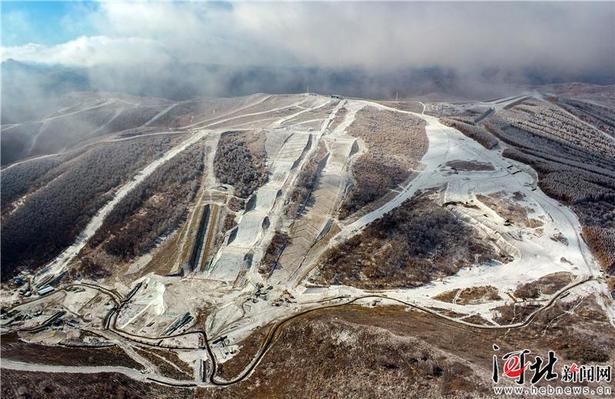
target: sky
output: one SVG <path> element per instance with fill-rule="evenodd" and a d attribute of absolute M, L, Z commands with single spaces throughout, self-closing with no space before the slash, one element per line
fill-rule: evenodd
<path fill-rule="evenodd" d="M 615 2 L 588 3 L 524 2 L 423 3 L 413 2 L 287 2 L 281 3 L 249 2 L 110 1 L 96 2 L 10 2 L 2 2 L 2 59 L 80 66 L 113 65 L 164 65 L 171 62 L 202 63 L 227 65 L 300 66 L 335 68 L 360 68 L 371 71 L 385 71 L 389 69 L 443 67 L 465 72 L 501 68 L 514 71 L 528 69 L 552 70 L 558 73 L 615 74 Z"/>
<path fill-rule="evenodd" d="M 86 24 L 79 24 L 76 19 L 86 10 L 94 11 L 98 5 L 93 2 L 79 2 L 75 1 L 67 2 L 35 1 L 4 1 L 2 5 L 2 46 L 17 46 L 32 43 L 51 45 L 66 42 L 80 36 L 94 34 L 94 30 Z"/>

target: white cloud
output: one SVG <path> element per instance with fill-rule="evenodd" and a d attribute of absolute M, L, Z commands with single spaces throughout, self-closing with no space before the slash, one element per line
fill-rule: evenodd
<path fill-rule="evenodd" d="M 104 64 L 125 65 L 144 61 L 162 63 L 172 60 L 166 50 L 160 43 L 152 40 L 140 38 L 111 38 L 103 36 L 79 37 L 66 43 L 49 46 L 31 43 L 24 46 L 4 47 L 2 53 L 2 60 L 11 59 L 41 63 L 60 64 L 75 66 L 91 66 Z"/>
<path fill-rule="evenodd" d="M 338 67 L 359 66 L 374 70 L 391 68 L 437 66 L 454 68 L 466 71 L 488 67 L 524 68 L 535 67 L 574 72 L 609 71 L 615 69 L 615 11 L 612 3 L 373 3 L 316 2 L 266 3 L 146 2 L 104 2 L 85 18 L 100 31 L 100 36 L 84 37 L 56 46 L 50 47 L 31 45 L 3 49 L 5 58 L 84 65 L 103 63 L 150 63 L 171 60 L 236 65 L 253 64 L 268 65 L 291 64 Z"/>
<path fill-rule="evenodd" d="M 506 66 L 519 67 L 530 65 L 589 67 L 606 63 L 613 65 L 615 42 L 615 12 L 612 4 L 532 3 L 499 4 L 495 3 L 378 3 L 370 2 L 350 4 L 338 3 L 289 3 L 270 5 L 255 3 L 238 3 L 235 7 L 235 20 L 248 36 L 269 44 L 276 49 L 292 54 L 304 63 L 333 66 L 343 65 L 376 68 L 437 65 L 451 67 L 473 68 L 483 66 Z"/>

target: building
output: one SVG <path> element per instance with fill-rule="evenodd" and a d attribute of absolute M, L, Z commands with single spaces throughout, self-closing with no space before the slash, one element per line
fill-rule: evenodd
<path fill-rule="evenodd" d="M 49 285 L 45 285 L 37 290 L 38 295 L 42 296 L 47 294 L 53 291 L 54 289 L 53 287 Z"/>

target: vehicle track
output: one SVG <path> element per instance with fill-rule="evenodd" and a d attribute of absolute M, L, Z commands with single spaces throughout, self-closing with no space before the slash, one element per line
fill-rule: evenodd
<path fill-rule="evenodd" d="M 175 334 L 150 337 L 129 333 L 115 328 L 115 319 L 111 318 L 129 301 L 124 297 L 118 306 L 113 308 L 106 317 L 110 317 L 112 321 L 109 326 L 109 330 L 129 340 L 144 346 L 148 346 L 160 348 L 189 349 L 206 349 L 210 361 L 212 365 L 211 370 L 201 383 L 190 380 L 179 380 L 168 378 L 160 379 L 149 376 L 145 377 L 146 380 L 170 386 L 189 388 L 200 386 L 214 386 L 223 387 L 233 385 L 242 381 L 249 377 L 271 347 L 282 328 L 292 321 L 305 315 L 318 311 L 351 305 L 366 299 L 381 299 L 396 302 L 405 306 L 425 312 L 437 317 L 472 328 L 487 330 L 505 330 L 526 327 L 542 312 L 552 307 L 558 300 L 566 295 L 571 290 L 579 286 L 594 280 L 594 277 L 590 277 L 574 282 L 563 288 L 552 296 L 549 301 L 529 314 L 525 320 L 507 325 L 484 325 L 472 323 L 462 320 L 456 319 L 420 305 L 379 294 L 362 295 L 340 303 L 319 306 L 299 312 L 279 321 L 270 328 L 259 349 L 246 368 L 234 378 L 226 380 L 217 378 L 218 365 L 205 330 L 196 330 Z M 199 348 L 189 348 L 167 347 L 158 344 L 153 344 L 141 341 L 138 339 L 158 340 L 181 337 L 195 334 L 199 336 Z M 90 288 L 97 289 L 110 296 L 111 291 L 95 284 L 88 284 Z M 134 379 L 134 373 L 127 373 L 123 370 L 116 370 Z M 321 302 L 343 299 L 346 297 L 334 297 Z M 50 370 L 56 366 L 44 365 L 38 365 Z M 14 363 L 25 364 L 27 363 L 9 361 L 9 369 Z M 57 291 L 64 290 L 71 286 L 77 286 L 81 284 L 72 284 Z M 13 369 L 24 370 L 22 366 Z M 88 367 L 87 373 L 94 373 Z M 76 370 L 64 372 L 80 372 Z M 20 304 L 11 309 L 24 305 Z"/>

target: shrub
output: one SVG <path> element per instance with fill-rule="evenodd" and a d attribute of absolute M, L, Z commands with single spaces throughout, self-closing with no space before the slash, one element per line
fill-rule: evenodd
<path fill-rule="evenodd" d="M 214 160 L 214 170 L 217 178 L 223 183 L 235 186 L 235 195 L 244 198 L 249 197 L 257 188 L 261 186 L 267 181 L 266 160 L 266 153 L 264 147 L 264 135 L 251 132 L 226 132 L 221 136 Z"/>

